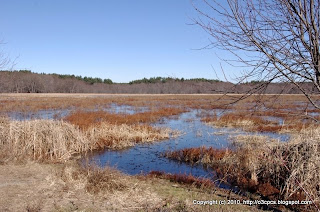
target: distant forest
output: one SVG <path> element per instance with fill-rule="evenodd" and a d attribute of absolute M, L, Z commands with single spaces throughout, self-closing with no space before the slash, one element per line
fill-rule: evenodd
<path fill-rule="evenodd" d="M 0 93 L 121 93 L 152 94 L 194 94 L 198 93 L 207 94 L 231 93 L 261 92 L 270 94 L 277 93 L 287 93 L 295 94 L 301 92 L 294 86 L 287 83 L 270 83 L 266 89 L 263 82 L 257 81 L 252 81 L 247 83 L 235 84 L 214 79 L 196 78 L 191 79 L 164 77 L 156 77 L 134 80 L 128 83 L 115 83 L 110 79 L 104 79 L 98 78 L 56 74 L 34 73 L 29 70 L 22 70 L 8 71 L 4 70 L 0 72 Z M 302 84 L 302 86 L 311 88 L 309 84 Z"/>

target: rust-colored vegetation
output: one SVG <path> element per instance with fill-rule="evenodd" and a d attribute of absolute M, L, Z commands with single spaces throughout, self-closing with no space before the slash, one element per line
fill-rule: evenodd
<path fill-rule="evenodd" d="M 152 171 L 146 176 L 149 177 L 155 177 L 169 180 L 173 182 L 180 183 L 178 184 L 192 185 L 198 188 L 201 188 L 212 189 L 216 187 L 215 183 L 209 179 L 202 178 L 198 178 L 191 175 L 179 174 L 170 174 L 159 171 Z"/>
<path fill-rule="evenodd" d="M 221 160 L 225 157 L 232 153 L 231 152 L 231 151 L 227 149 L 216 149 L 212 147 L 206 147 L 202 146 L 204 147 L 192 148 L 187 148 L 179 150 L 173 151 L 169 151 L 165 153 L 165 156 L 171 159 L 177 160 L 183 162 L 194 164 L 198 163 L 209 164 L 211 165 Z"/>
<path fill-rule="evenodd" d="M 127 114 L 121 113 L 119 114 L 102 111 L 95 111 L 91 112 L 81 111 L 77 111 L 66 117 L 65 116 L 65 120 L 73 124 L 78 126 L 82 129 L 86 129 L 91 126 L 106 122 L 110 124 L 120 125 L 123 124 L 133 125 L 150 123 L 158 121 L 162 118 L 180 114 L 181 113 L 187 111 L 182 108 L 160 108 L 157 110 L 143 112 L 132 114 Z"/>

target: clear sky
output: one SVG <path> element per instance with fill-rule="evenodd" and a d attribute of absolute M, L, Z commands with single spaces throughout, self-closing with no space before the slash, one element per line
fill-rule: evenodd
<path fill-rule="evenodd" d="M 198 26 L 190 25 L 197 15 L 189 0 L 0 0 L 0 38 L 5 44 L 1 46 L 1 51 L 7 54 L 12 59 L 16 59 L 14 69 L 28 69 L 34 72 L 69 74 L 105 78 L 109 78 L 115 82 L 127 82 L 145 77 L 161 76 L 165 77 L 204 78 L 216 79 L 217 77 L 211 66 L 215 68 L 220 79 L 224 80 L 220 70 L 220 61 L 215 54 L 222 54 L 216 50 L 196 50 L 209 44 L 209 36 Z"/>

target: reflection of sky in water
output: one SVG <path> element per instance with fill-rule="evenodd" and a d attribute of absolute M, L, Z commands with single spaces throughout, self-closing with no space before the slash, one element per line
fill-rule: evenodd
<path fill-rule="evenodd" d="M 64 117 L 68 115 L 72 112 L 76 110 L 74 109 L 59 109 L 51 110 L 53 109 L 50 109 L 46 110 L 41 110 L 34 112 L 9 112 L 5 114 L 10 118 L 14 120 L 22 120 L 41 119 L 59 119 Z M 117 113 L 132 114 L 140 112 L 144 112 L 148 110 L 148 108 L 144 107 L 137 108 L 129 105 L 119 105 L 112 103 L 114 104 L 107 105 L 106 107 L 102 108 L 102 110 L 111 113 Z M 101 110 L 101 109 L 98 107 L 95 109 L 88 109 L 85 111 L 97 111 Z"/>
<path fill-rule="evenodd" d="M 113 103 L 107 107 L 103 109 L 103 110 L 107 112 L 114 113 L 118 113 L 133 114 L 143 112 L 145 112 L 149 109 L 146 107 L 136 107 L 128 105 L 120 105 Z"/>
<path fill-rule="evenodd" d="M 41 119 L 58 119 L 67 116 L 73 110 L 69 109 L 58 109 L 54 110 L 40 110 L 36 112 L 9 112 L 5 114 L 9 116 L 8 117 L 14 120 L 22 120 Z"/>
<path fill-rule="evenodd" d="M 182 114 L 176 119 L 165 119 L 154 126 L 167 127 L 184 132 L 184 134 L 178 138 L 157 142 L 150 144 L 140 144 L 122 151 L 115 151 L 109 150 L 100 152 L 93 155 L 92 160 L 99 165 L 103 166 L 108 165 L 113 166 L 122 171 L 129 174 L 134 174 L 147 173 L 153 170 L 162 171 L 169 173 L 174 173 L 191 174 L 198 177 L 214 177 L 213 172 L 205 169 L 201 166 L 192 166 L 167 159 L 161 155 L 168 150 L 175 150 L 187 148 L 203 146 L 219 148 L 227 147 L 231 137 L 241 134 L 249 135 L 258 133 L 248 133 L 237 129 L 219 128 L 213 128 L 202 123 L 197 115 L 197 111 L 195 110 L 190 112 Z M 261 134 L 281 139 L 288 139 L 288 135 L 282 135 L 271 133 L 260 133 Z"/>

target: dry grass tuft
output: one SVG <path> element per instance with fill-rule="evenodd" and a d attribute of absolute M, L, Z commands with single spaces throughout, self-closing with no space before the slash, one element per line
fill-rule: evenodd
<path fill-rule="evenodd" d="M 104 191 L 106 190 L 112 192 L 116 190 L 121 191 L 125 190 L 128 186 L 120 180 L 118 179 L 120 174 L 116 171 L 115 170 L 103 169 L 95 167 L 92 167 L 88 169 L 90 170 L 86 170 L 87 176 L 87 181 L 86 190 L 91 193 L 99 193 L 100 191 Z"/>
<path fill-rule="evenodd" d="M 91 164 L 84 167 L 77 165 L 73 163 L 69 163 L 64 165 L 62 172 L 60 174 L 61 179 L 68 184 L 72 184 L 75 187 L 79 189 L 84 189 L 88 192 L 93 194 L 97 194 L 101 192 L 106 193 L 113 193 L 116 191 L 124 191 L 130 187 L 128 183 L 128 177 L 123 175 L 119 171 L 109 167 L 102 168 Z"/>
<path fill-rule="evenodd" d="M 278 174 L 283 172 L 282 176 L 279 175 L 277 179 L 281 182 L 278 178 L 286 176 L 284 185 L 282 190 L 286 197 L 289 198 L 293 195 L 297 195 L 298 192 L 303 193 L 307 199 L 312 199 L 319 203 L 320 199 L 320 127 L 316 128 L 311 128 L 305 129 L 300 133 L 295 135 L 289 143 L 284 143 L 273 148 L 274 155 L 277 156 L 273 159 L 279 160 L 273 162 L 274 164 L 268 169 L 272 168 L 275 170 L 282 168 L 282 172 L 274 172 Z"/>

